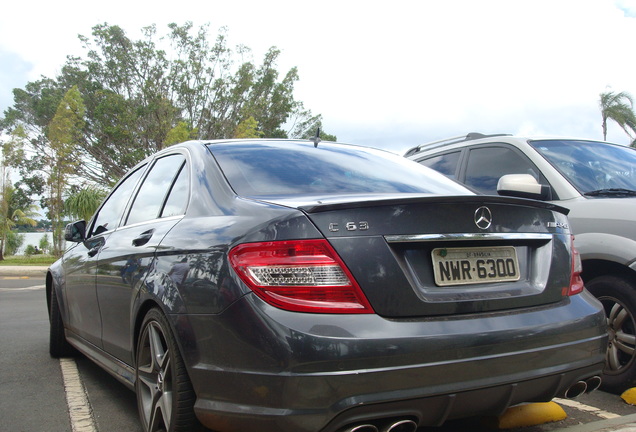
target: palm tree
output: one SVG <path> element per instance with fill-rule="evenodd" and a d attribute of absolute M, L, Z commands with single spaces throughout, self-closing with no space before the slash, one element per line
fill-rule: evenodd
<path fill-rule="evenodd" d="M 7 234 L 17 225 L 23 225 L 27 224 L 35 227 L 38 223 L 32 218 L 38 215 L 37 209 L 37 205 L 31 205 L 27 208 L 23 209 L 19 209 L 15 208 L 13 197 L 14 191 L 13 186 L 5 184 L 2 193 L 2 198 L 0 201 L 0 260 L 4 260 L 3 250 Z"/>
<path fill-rule="evenodd" d="M 632 96 L 626 92 L 621 92 L 617 93 L 610 91 L 605 93 L 600 93 L 600 105 L 602 117 L 603 139 L 607 140 L 607 120 L 610 119 L 614 121 L 633 139 L 630 131 L 636 133 L 636 116 L 633 110 L 634 101 Z"/>
<path fill-rule="evenodd" d="M 99 188 L 93 186 L 89 186 L 81 189 L 67 198 L 64 204 L 65 213 L 73 218 L 76 218 L 84 220 L 88 222 L 106 196 L 106 192 Z"/>

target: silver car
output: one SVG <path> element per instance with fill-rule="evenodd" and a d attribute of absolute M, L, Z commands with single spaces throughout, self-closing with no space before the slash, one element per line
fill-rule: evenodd
<path fill-rule="evenodd" d="M 607 390 L 617 392 L 636 385 L 636 238 L 636 149 L 597 141 L 556 138 L 534 138 L 505 135 L 486 135 L 472 133 L 465 136 L 426 144 L 410 149 L 405 156 L 442 173 L 483 194 L 495 194 L 541 199 L 568 208 L 571 227 L 575 235 L 575 245 L 582 257 L 584 285 L 603 302 L 608 321 L 610 342 L 603 379 L 603 387 Z"/>

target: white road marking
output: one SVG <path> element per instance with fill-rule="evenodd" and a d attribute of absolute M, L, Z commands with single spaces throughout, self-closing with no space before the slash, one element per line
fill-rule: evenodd
<path fill-rule="evenodd" d="M 69 412 L 72 430 L 74 432 L 97 432 L 95 421 L 92 413 L 92 409 L 78 371 L 76 363 L 73 359 L 61 358 L 60 362 Z"/>
<path fill-rule="evenodd" d="M 621 417 L 620 415 L 602 410 L 598 408 L 580 403 L 573 400 L 567 399 L 556 398 L 552 400 L 559 404 L 567 406 L 582 411 L 590 413 L 604 419 L 609 419 Z"/>

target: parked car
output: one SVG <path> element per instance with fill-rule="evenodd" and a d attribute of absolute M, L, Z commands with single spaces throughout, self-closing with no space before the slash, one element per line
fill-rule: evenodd
<path fill-rule="evenodd" d="M 383 151 L 325 142 L 274 140 L 194 141 L 170 147 L 138 164 L 116 186 L 89 222 L 81 221 L 68 225 L 65 237 L 71 245 L 47 273 L 46 291 L 51 321 L 50 353 L 54 358 L 80 351 L 136 392 L 144 431 L 191 431 L 202 425 L 216 431 L 268 432 L 413 431 L 420 425 L 438 425 L 450 418 L 501 413 L 510 405 L 531 401 L 548 401 L 557 395 L 574 396 L 598 386 L 607 344 L 606 320 L 599 302 L 584 290 L 565 210 L 553 204 L 507 197 L 482 197 L 430 169 Z"/>
<path fill-rule="evenodd" d="M 422 145 L 409 150 L 406 154 L 408 158 L 441 172 L 480 193 L 505 195 L 540 199 L 558 204 L 569 209 L 569 218 L 575 238 L 575 246 L 581 255 L 585 285 L 603 304 L 607 317 L 610 338 L 603 378 L 603 388 L 618 393 L 636 385 L 636 226 L 633 219 L 636 212 L 636 152 L 633 148 L 596 141 L 556 138 L 533 138 L 505 135 L 487 135 L 472 133 L 464 136 Z"/>

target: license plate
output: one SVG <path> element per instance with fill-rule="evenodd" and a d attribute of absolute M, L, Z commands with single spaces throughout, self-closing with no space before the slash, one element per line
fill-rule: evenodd
<path fill-rule="evenodd" d="M 517 255 L 514 247 L 501 246 L 501 247 L 461 248 L 437 248 L 432 251 L 432 257 L 435 281 L 438 286 L 460 285 L 510 281 L 515 281 L 520 279 Z"/>

